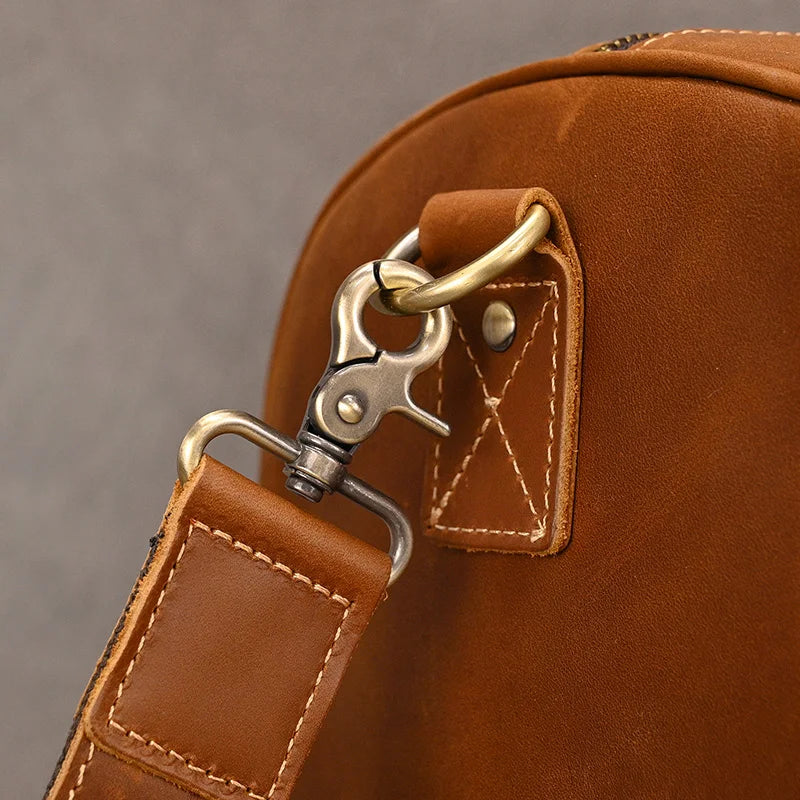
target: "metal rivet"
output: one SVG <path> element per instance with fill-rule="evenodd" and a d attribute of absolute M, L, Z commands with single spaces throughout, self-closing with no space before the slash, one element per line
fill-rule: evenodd
<path fill-rule="evenodd" d="M 337 412 L 339 417 L 344 421 L 348 423 L 355 424 L 361 421 L 364 415 L 365 410 L 361 401 L 355 394 L 348 393 L 341 396 L 337 402 Z"/>
<path fill-rule="evenodd" d="M 493 301 L 486 307 L 482 321 L 482 333 L 487 344 L 493 351 L 502 352 L 508 349 L 514 340 L 516 329 L 516 318 L 512 307 L 504 301 Z"/>

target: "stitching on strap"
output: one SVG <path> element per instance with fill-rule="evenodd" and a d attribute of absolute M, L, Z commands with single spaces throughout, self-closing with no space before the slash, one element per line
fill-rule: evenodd
<path fill-rule="evenodd" d="M 244 792 L 254 800 L 271 800 L 287 765 L 298 734 L 315 699 L 317 691 L 323 680 L 325 671 L 340 637 L 346 620 L 355 603 L 334 592 L 304 575 L 237 540 L 225 532 L 212 528 L 199 521 L 191 520 L 189 530 L 161 591 L 146 628 L 139 641 L 136 651 L 128 665 L 108 714 L 107 725 L 142 745 L 154 748 L 163 754 L 180 762 L 190 771 L 202 775 L 210 781 L 226 785 Z M 266 795 L 257 794 L 248 786 L 232 778 L 223 778 L 196 764 L 176 751 L 123 726 L 113 719 L 114 713 L 148 633 L 152 627 L 168 587 L 184 554 L 189 538 L 197 528 L 215 537 L 222 539 L 234 549 L 242 551 L 254 559 L 267 564 L 271 569 L 307 586 L 310 590 L 321 593 L 331 601 L 343 607 L 343 613 L 294 731 L 279 769 L 270 789 Z M 80 769 L 76 785 L 70 792 L 68 800 L 73 800 L 76 790 L 80 787 L 87 767 L 94 753 L 94 744 L 91 745 L 88 757 Z"/>
<path fill-rule="evenodd" d="M 497 397 L 490 396 L 484 375 L 467 340 L 461 325 L 455 319 L 456 329 L 479 381 L 488 413 L 462 463 L 438 503 L 439 489 L 441 443 L 437 442 L 434 453 L 431 510 L 428 524 L 435 529 L 490 534 L 513 534 L 528 537 L 533 543 L 545 535 L 547 518 L 550 507 L 550 494 L 554 433 L 556 381 L 557 367 L 557 339 L 559 294 L 556 281 L 512 282 L 489 284 L 487 289 L 518 288 L 548 286 L 550 291 L 532 330 L 512 368 Z M 551 358 L 552 368 L 551 378 L 550 417 L 548 425 L 549 437 L 545 481 L 544 514 L 534 531 L 508 531 L 498 529 L 439 525 L 439 520 L 491 423 L 495 422 L 533 519 L 539 517 L 504 426 L 498 410 L 515 375 L 538 331 L 548 306 L 554 303 L 554 326 Z M 443 392 L 443 356 L 439 362 L 439 372 L 437 384 L 437 414 L 441 416 Z"/>
<path fill-rule="evenodd" d="M 87 757 L 79 769 L 77 778 L 75 784 L 70 790 L 68 796 L 68 800 L 74 800 L 77 792 L 83 783 L 86 771 L 93 757 L 95 751 L 95 747 L 94 743 L 90 741 L 90 744 Z"/>
<path fill-rule="evenodd" d="M 333 592 L 321 584 L 296 571 L 282 563 L 274 560 L 268 556 L 237 540 L 223 531 L 212 529 L 200 522 L 193 521 L 191 525 L 202 529 L 214 536 L 221 538 L 236 549 L 241 550 L 255 559 L 268 564 L 271 568 L 284 574 L 294 580 L 305 584 L 313 590 L 322 594 L 331 600 L 338 603 L 346 608 L 350 605 L 351 601 L 339 594 Z"/>
<path fill-rule="evenodd" d="M 656 37 L 651 38 L 641 44 L 638 49 L 643 49 L 653 42 L 662 40 L 676 35 L 697 34 L 745 35 L 768 36 L 800 36 L 800 32 L 779 31 L 775 32 L 771 31 L 738 30 L 724 29 L 686 29 L 684 30 L 667 32 Z"/>
<path fill-rule="evenodd" d="M 133 740 L 146 747 L 154 748 L 163 754 L 178 760 L 188 769 L 205 777 L 210 781 L 223 784 L 245 792 L 248 796 L 257 800 L 267 800 L 267 796 L 254 793 L 249 787 L 234 779 L 226 779 L 215 775 L 210 771 L 194 764 L 187 758 L 173 750 L 164 747 L 154 740 L 145 738 L 135 731 L 127 729 L 114 721 L 110 721 L 109 725 Z"/>
<path fill-rule="evenodd" d="M 314 685 L 305 705 L 301 716 L 296 726 L 293 734 L 288 746 L 285 756 L 270 790 L 267 797 L 272 799 L 281 777 L 286 767 L 298 733 L 303 725 L 306 714 L 310 708 L 315 698 L 317 690 L 321 683 L 334 649 L 341 635 L 344 624 L 350 612 L 351 607 L 347 607 L 344 611 L 343 615 L 334 635 L 332 642 L 326 654 L 321 668 L 316 678 Z"/>

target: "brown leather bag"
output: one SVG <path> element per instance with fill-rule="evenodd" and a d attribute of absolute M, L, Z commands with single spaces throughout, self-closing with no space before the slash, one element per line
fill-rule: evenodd
<path fill-rule="evenodd" d="M 273 356 L 265 418 L 280 431 L 296 431 L 327 359 L 329 307 L 345 277 L 417 223 L 424 269 L 441 276 L 477 258 L 515 230 L 537 203 L 552 219 L 547 239 L 503 277 L 453 303 L 454 330 L 448 350 L 413 386 L 417 403 L 448 422 L 453 433 L 443 440 L 393 414 L 358 451 L 353 470 L 396 500 L 421 535 L 406 571 L 383 600 L 391 568 L 381 525 L 340 494 L 313 508 L 290 503 L 280 460 L 265 455 L 261 488 L 205 456 L 177 488 L 127 608 L 91 680 L 48 795 L 49 800 L 348 798 L 794 798 L 800 794 L 800 534 L 798 527 L 800 230 L 800 34 L 691 30 L 631 37 L 485 80 L 438 103 L 384 139 L 343 179 L 318 217 L 291 284 Z M 400 350 L 414 337 L 419 321 L 372 314 L 370 332 L 388 350 Z M 489 305 L 514 329 L 499 342 L 482 322 Z"/>

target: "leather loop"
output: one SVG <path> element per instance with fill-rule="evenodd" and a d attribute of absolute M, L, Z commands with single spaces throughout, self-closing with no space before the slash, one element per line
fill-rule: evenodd
<path fill-rule="evenodd" d="M 153 553 L 135 592 L 123 625 L 101 667 L 84 709 L 66 762 L 49 797 L 53 800 L 124 798 L 202 797 L 277 800 L 288 797 L 352 654 L 374 610 L 384 596 L 391 564 L 384 553 L 316 518 L 205 456 L 188 483 L 175 491 Z"/>
<path fill-rule="evenodd" d="M 436 274 L 459 268 L 507 236 L 534 203 L 542 203 L 552 216 L 549 236 L 510 273 L 453 305 L 454 331 L 450 346 L 439 364 L 435 408 L 452 425 L 452 436 L 433 445 L 427 473 L 427 534 L 444 543 L 471 549 L 549 554 L 563 550 L 570 538 L 576 463 L 584 307 L 582 272 L 563 211 L 552 195 L 542 189 L 465 190 L 435 195 L 426 205 L 420 220 L 420 243 L 425 266 Z M 488 304 L 499 301 L 509 304 L 516 318 L 516 335 L 505 353 L 493 352 L 483 339 L 480 321 Z"/>

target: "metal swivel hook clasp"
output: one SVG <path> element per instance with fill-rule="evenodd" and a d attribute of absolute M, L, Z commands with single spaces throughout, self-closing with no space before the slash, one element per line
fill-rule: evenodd
<path fill-rule="evenodd" d="M 442 436 L 450 433 L 445 422 L 416 405 L 409 393 L 414 377 L 437 361 L 448 344 L 452 323 L 449 307 L 423 313 L 418 341 L 402 352 L 382 351 L 366 333 L 363 322 L 363 310 L 370 297 L 384 288 L 383 279 L 391 280 L 393 286 L 418 286 L 431 280 L 429 273 L 407 262 L 386 260 L 367 263 L 353 272 L 345 281 L 336 296 L 332 312 L 332 347 L 329 365 L 310 398 L 306 416 L 296 441 L 247 413 L 226 409 L 207 414 L 195 423 L 184 438 L 179 451 L 178 470 L 181 483 L 185 483 L 197 467 L 208 443 L 220 434 L 235 433 L 283 459 L 288 489 L 316 503 L 327 493 L 338 492 L 382 518 L 390 532 L 389 553 L 392 563 L 389 585 L 395 581 L 409 561 L 413 542 L 412 526 L 401 507 L 389 497 L 347 471 L 354 449 L 375 430 L 385 414 L 394 411 L 402 413 Z"/>
<path fill-rule="evenodd" d="M 411 385 L 416 376 L 436 363 L 446 348 L 452 331 L 452 316 L 448 306 L 421 314 L 421 330 L 414 344 L 400 352 L 381 350 L 364 328 L 363 311 L 368 301 L 388 283 L 394 286 L 414 287 L 426 284 L 433 279 L 426 271 L 405 261 L 379 260 L 362 265 L 345 280 L 335 297 L 332 310 L 332 345 L 328 368 L 310 398 L 307 421 L 311 430 L 346 447 L 357 445 L 374 433 L 383 417 L 390 412 L 400 413 L 437 435 L 448 436 L 450 431 L 448 424 L 415 403 L 411 394 Z"/>

